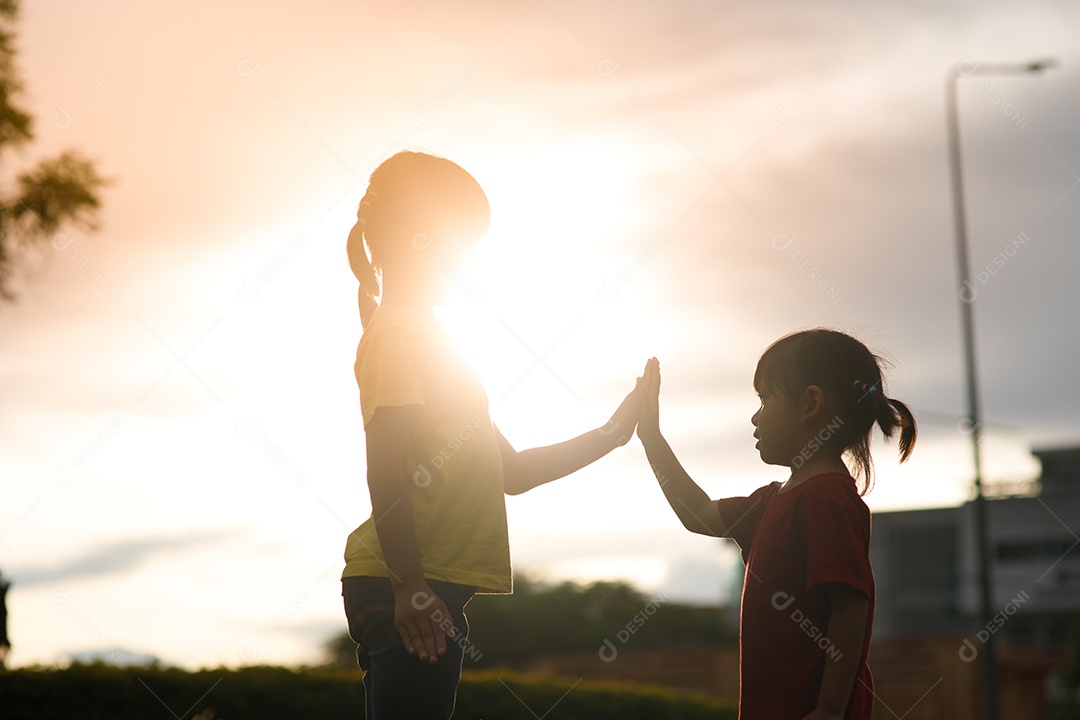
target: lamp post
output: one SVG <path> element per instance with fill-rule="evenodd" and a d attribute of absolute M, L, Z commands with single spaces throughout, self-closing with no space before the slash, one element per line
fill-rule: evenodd
<path fill-rule="evenodd" d="M 977 75 L 990 75 L 1036 73 L 1056 65 L 1055 61 L 1049 59 L 1017 64 L 981 64 L 965 61 L 957 64 L 949 73 L 947 81 L 946 114 L 957 254 L 968 409 L 966 421 L 972 442 L 974 468 L 976 541 L 979 570 L 980 618 L 985 627 L 989 627 L 993 616 L 993 581 L 988 550 L 988 529 L 986 503 L 982 482 L 980 441 L 982 428 L 976 371 L 973 308 L 976 293 L 970 281 L 970 266 L 963 189 L 959 123 L 957 108 L 957 86 L 960 79 Z M 998 671 L 994 635 L 990 632 L 983 646 L 987 712 L 987 720 L 1000 720 L 1000 701 L 998 689 Z"/>

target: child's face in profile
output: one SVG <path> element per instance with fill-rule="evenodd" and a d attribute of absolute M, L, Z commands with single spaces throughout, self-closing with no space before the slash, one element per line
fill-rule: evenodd
<path fill-rule="evenodd" d="M 800 452 L 800 422 L 801 414 L 797 406 L 781 393 L 767 388 L 758 392 L 761 404 L 751 421 L 755 428 L 754 437 L 758 439 L 756 447 L 763 462 L 776 465 L 790 466 L 793 458 Z"/>

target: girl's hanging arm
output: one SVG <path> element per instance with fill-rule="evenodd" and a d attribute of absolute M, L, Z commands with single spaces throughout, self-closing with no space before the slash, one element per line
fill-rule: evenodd
<path fill-rule="evenodd" d="M 852 586 L 841 583 L 825 583 L 820 587 L 826 597 L 830 610 L 827 632 L 828 640 L 839 653 L 835 658 L 830 654 L 823 673 L 817 707 L 805 720 L 839 720 L 843 717 L 850 699 L 861 661 L 861 653 L 865 636 L 869 604 L 867 596 Z"/>
<path fill-rule="evenodd" d="M 516 451 L 505 437 L 496 429 L 503 463 L 504 487 L 506 494 L 517 495 L 541 485 L 568 475 L 603 457 L 615 448 L 626 444 L 633 435 L 639 410 L 638 388 L 629 393 L 609 420 L 603 426 L 566 441 L 553 445 Z"/>
<path fill-rule="evenodd" d="M 379 407 L 365 429 L 369 489 L 379 544 L 382 549 L 395 597 L 395 624 L 408 651 L 433 663 L 446 651 L 446 635 L 434 618 L 449 618 L 449 612 L 444 603 L 429 587 L 424 576 L 418 547 L 409 485 L 414 481 L 407 476 L 405 461 L 406 450 L 422 415 L 423 407 L 419 405 Z"/>
<path fill-rule="evenodd" d="M 659 364 L 657 358 L 651 358 L 646 365 L 640 389 L 641 399 L 641 408 L 637 430 L 651 467 L 670 506 L 686 529 L 699 534 L 714 536 L 724 536 L 728 529 L 721 518 L 718 505 L 695 483 L 682 466 L 659 429 L 658 402 L 660 383 Z"/>

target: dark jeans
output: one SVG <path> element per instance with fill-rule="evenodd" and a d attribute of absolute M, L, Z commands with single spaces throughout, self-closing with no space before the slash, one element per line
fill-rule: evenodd
<path fill-rule="evenodd" d="M 453 713 L 468 628 L 464 607 L 475 592 L 475 588 L 451 583 L 429 580 L 428 585 L 448 607 L 455 632 L 446 638 L 446 653 L 433 665 L 407 652 L 394 623 L 394 595 L 388 578 L 366 577 L 345 577 L 343 581 L 343 595 L 350 636 L 358 645 L 358 662 L 364 673 L 367 720 L 399 719 L 404 720 L 447 720 Z"/>

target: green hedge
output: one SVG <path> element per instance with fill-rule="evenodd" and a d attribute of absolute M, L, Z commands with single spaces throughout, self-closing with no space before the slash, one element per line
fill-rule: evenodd
<path fill-rule="evenodd" d="M 194 672 L 158 667 L 118 668 L 102 664 L 76 665 L 64 669 L 29 668 L 0 672 L 0 716 L 13 720 L 151 720 L 155 718 L 189 720 L 211 707 L 216 720 L 294 720 L 298 717 L 357 719 L 363 717 L 363 690 L 359 671 L 336 669 L 291 669 L 265 666 L 236 669 L 211 669 Z M 455 720 L 512 720 L 545 717 L 551 720 L 588 720 L 606 718 L 664 720 L 735 719 L 735 710 L 712 699 L 678 693 L 653 686 L 532 676 L 497 669 L 464 674 L 459 691 Z"/>
<path fill-rule="evenodd" d="M 554 720 L 585 720 L 618 718 L 624 720 L 735 720 L 737 713 L 734 707 L 705 696 L 676 692 L 666 688 L 621 682 L 581 680 L 528 675 L 498 669 L 463 673 L 454 720 L 535 720 L 539 717 Z"/>
<path fill-rule="evenodd" d="M 0 700 L 4 717 L 31 720 L 147 720 L 178 717 L 185 720 L 207 708 L 214 708 L 216 717 L 231 720 L 244 718 L 331 717 L 357 717 L 357 708 L 362 716 L 363 694 L 358 671 L 297 671 L 274 667 L 253 667 L 236 670 L 224 669 L 189 672 L 183 670 L 147 667 L 118 668 L 102 664 L 76 665 L 64 669 L 20 669 L 0 674 Z"/>

